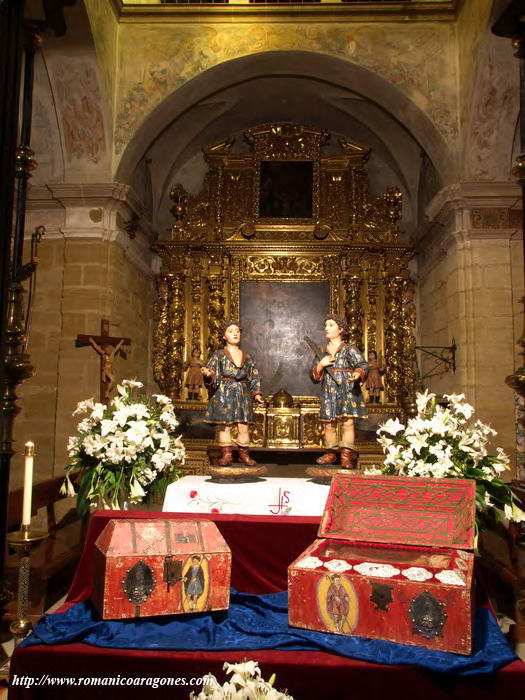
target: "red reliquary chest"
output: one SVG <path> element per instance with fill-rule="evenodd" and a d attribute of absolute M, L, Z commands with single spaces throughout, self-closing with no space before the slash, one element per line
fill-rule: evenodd
<path fill-rule="evenodd" d="M 215 524 L 207 520 L 131 519 L 116 519 L 110 521 L 96 541 L 92 601 L 103 619 L 117 619 L 186 613 L 225 609 L 229 607 L 231 561 L 231 552 Z"/>
<path fill-rule="evenodd" d="M 387 640 L 405 644 L 468 655 L 471 651 L 473 608 L 473 552 L 475 521 L 475 482 L 470 480 L 341 475 L 333 479 L 318 535 L 323 539 L 317 539 L 288 569 L 289 622 L 291 626 L 345 635 Z"/>

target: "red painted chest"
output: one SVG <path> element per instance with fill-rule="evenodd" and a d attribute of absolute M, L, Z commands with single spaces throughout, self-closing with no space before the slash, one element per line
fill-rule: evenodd
<path fill-rule="evenodd" d="M 109 522 L 95 543 L 94 575 L 92 600 L 103 619 L 118 619 L 227 609 L 229 605 L 231 562 L 231 552 L 215 524 L 205 520 L 130 520 L 118 519 Z"/>
<path fill-rule="evenodd" d="M 471 651 L 473 604 L 473 556 L 472 551 L 475 526 L 475 481 L 455 479 L 414 479 L 402 477 L 342 475 L 333 479 L 319 531 L 319 537 L 288 569 L 289 622 L 291 626 L 390 641 L 468 655 Z"/>

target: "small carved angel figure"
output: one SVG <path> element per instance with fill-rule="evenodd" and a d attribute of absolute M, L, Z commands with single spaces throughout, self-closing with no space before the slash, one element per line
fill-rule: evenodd
<path fill-rule="evenodd" d="M 201 354 L 199 348 L 195 347 L 191 353 L 191 358 L 186 367 L 187 371 L 185 383 L 188 393 L 188 400 L 199 400 L 200 396 L 200 390 L 204 385 L 203 377 L 201 369 L 203 365 L 199 358 Z"/>
<path fill-rule="evenodd" d="M 384 389 L 382 377 L 385 374 L 386 368 L 384 361 L 382 357 L 378 358 L 376 351 L 371 350 L 368 354 L 369 373 L 364 385 L 368 393 L 369 403 L 380 403 L 381 397 L 381 393 Z"/>

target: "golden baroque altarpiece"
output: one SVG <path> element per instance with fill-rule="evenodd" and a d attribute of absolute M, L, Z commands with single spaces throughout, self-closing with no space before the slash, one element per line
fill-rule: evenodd
<path fill-rule="evenodd" d="M 179 183 L 170 192 L 174 220 L 170 241 L 157 242 L 156 249 L 162 261 L 158 284 L 153 345 L 154 377 L 162 391 L 173 398 L 178 409 L 187 415 L 202 415 L 205 406 L 203 389 L 199 401 L 188 401 L 184 379 L 192 348 L 199 348 L 203 361 L 222 344 L 218 333 L 224 318 L 239 318 L 241 284 L 250 280 L 275 281 L 294 283 L 315 281 L 329 283 L 329 312 L 347 317 L 351 341 L 367 354 L 374 349 L 387 366 L 381 403 L 369 406 L 369 416 L 384 420 L 385 414 L 412 413 L 416 382 L 414 338 L 415 315 L 414 288 L 407 269 L 412 252 L 397 224 L 401 214 L 401 192 L 390 186 L 382 197 L 371 196 L 365 167 L 371 150 L 350 140 L 339 139 L 339 153 L 323 155 L 323 148 L 331 136 L 326 130 L 293 124 L 267 124 L 246 130 L 247 153 L 233 152 L 233 138 L 202 149 L 208 169 L 200 195 L 189 195 Z M 256 410 L 257 421 L 252 432 L 254 445 L 269 447 L 314 447 L 321 444 L 322 428 L 317 420 L 318 398 L 294 395 L 293 402 L 271 401 Z M 185 440 L 190 458 L 188 468 L 199 473 L 204 469 L 203 458 L 209 439 L 195 434 Z M 283 198 L 278 179 L 281 163 L 287 178 L 297 170 L 299 189 L 312 188 L 308 193 L 291 190 L 288 196 L 301 203 L 293 208 Z M 362 447 L 362 456 L 378 452 L 374 438 Z M 272 193 L 272 176 L 277 187 Z"/>

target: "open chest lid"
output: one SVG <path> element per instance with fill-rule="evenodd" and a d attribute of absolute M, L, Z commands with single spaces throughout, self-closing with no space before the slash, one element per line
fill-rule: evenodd
<path fill-rule="evenodd" d="M 379 476 L 339 475 L 333 478 L 319 530 L 320 537 L 344 540 L 419 545 L 473 549 L 475 530 L 475 480 L 461 479 L 414 478 L 383 475 Z"/>

